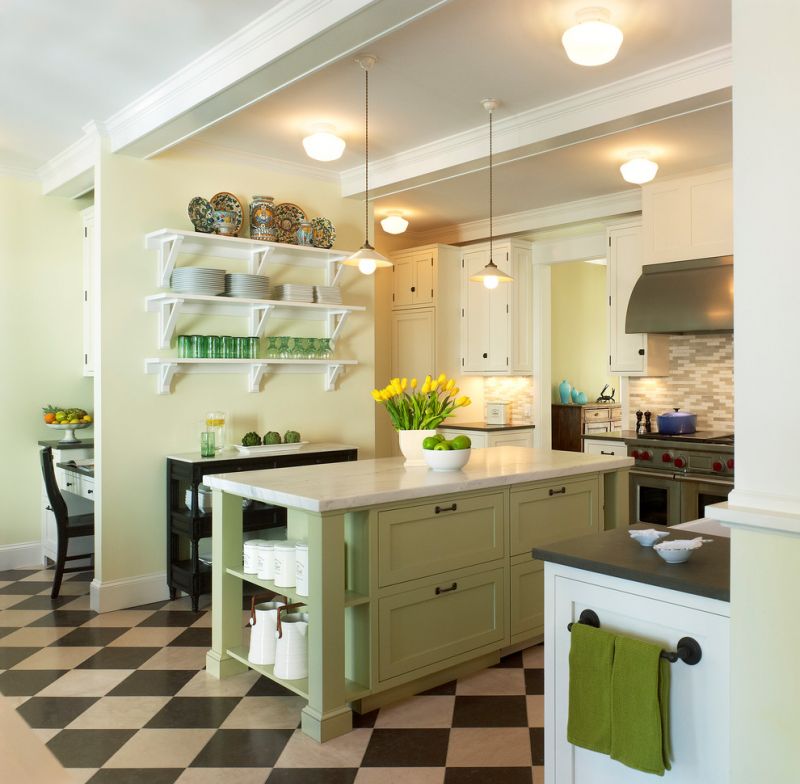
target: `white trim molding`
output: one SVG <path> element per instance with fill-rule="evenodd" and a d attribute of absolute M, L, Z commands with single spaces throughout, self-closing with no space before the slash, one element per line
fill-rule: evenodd
<path fill-rule="evenodd" d="M 82 137 L 41 166 L 37 173 L 42 185 L 43 195 L 58 195 L 76 198 L 94 188 L 94 169 L 99 156 L 101 139 L 104 132 L 102 126 L 94 121 L 84 125 Z"/>
<path fill-rule="evenodd" d="M 169 596 L 169 592 L 166 582 L 166 572 L 159 572 L 150 574 L 107 581 L 103 581 L 96 578 L 90 584 L 90 606 L 92 610 L 102 613 L 167 600 Z"/>
<path fill-rule="evenodd" d="M 726 502 L 706 507 L 705 516 L 718 521 L 734 529 L 739 528 L 800 537 L 800 503 L 797 498 L 779 497 L 758 493 L 738 493 L 734 489 Z"/>
<path fill-rule="evenodd" d="M 4 177 L 27 180 L 38 180 L 38 174 L 35 169 L 13 164 L 0 164 L 0 177 Z"/>
<path fill-rule="evenodd" d="M 40 568 L 44 561 L 42 549 L 42 543 L 39 541 L 32 541 L 6 545 L 0 545 L 0 570 L 7 570 L 16 569 L 24 567 L 31 567 Z"/>

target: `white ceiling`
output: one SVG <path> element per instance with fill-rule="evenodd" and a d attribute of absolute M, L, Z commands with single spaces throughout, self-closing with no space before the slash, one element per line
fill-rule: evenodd
<path fill-rule="evenodd" d="M 0 4 L 0 29 L 3 33 L 0 54 L 0 138 L 0 167 L 35 168 L 81 137 L 81 127 L 91 120 L 102 121 L 155 85 L 275 5 L 278 0 L 242 0 L 221 6 L 212 0 L 181 0 L 122 4 L 105 0 L 82 0 L 73 3 L 62 0 L 6 0 Z"/>
<path fill-rule="evenodd" d="M 730 43 L 730 1 L 722 0 L 602 0 L 626 35 L 619 55 L 610 65 L 585 69 L 568 62 L 560 42 L 562 31 L 572 23 L 575 11 L 593 3 L 582 0 L 454 0 L 428 16 L 384 38 L 369 48 L 380 58 L 370 76 L 370 145 L 375 158 L 391 155 L 482 124 L 486 118 L 479 99 L 492 95 L 503 102 L 497 117 L 508 116 Z M 341 160 L 324 166 L 337 173 L 362 163 L 363 75 L 349 57 L 247 108 L 197 135 L 196 140 L 298 163 L 310 163 L 300 144 L 314 122 L 334 122 L 349 144 Z"/>

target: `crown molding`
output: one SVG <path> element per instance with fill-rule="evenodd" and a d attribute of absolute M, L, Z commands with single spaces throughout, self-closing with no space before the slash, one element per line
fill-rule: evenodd
<path fill-rule="evenodd" d="M 664 109 L 669 117 L 675 114 L 675 104 L 691 100 L 690 110 L 696 110 L 730 100 L 729 91 L 732 84 L 732 46 L 724 46 L 587 91 L 506 118 L 494 118 L 494 148 L 499 163 L 505 154 L 530 148 L 529 153 L 545 151 L 547 140 L 557 140 L 560 147 L 564 136 L 584 132 L 584 136 L 571 139 L 572 143 L 596 137 L 600 126 L 629 118 L 636 124 L 664 119 Z M 377 195 L 401 182 L 429 176 L 434 172 L 472 166 L 486 157 L 486 124 L 369 163 L 371 188 Z M 363 165 L 341 172 L 342 195 L 347 196 L 360 195 L 363 189 Z M 649 112 L 656 112 L 652 118 L 639 116 Z M 699 96 L 707 96 L 707 100 L 697 101 Z"/>
<path fill-rule="evenodd" d="M 41 166 L 36 173 L 42 184 L 43 195 L 57 195 L 75 197 L 82 195 L 92 188 L 94 183 L 94 169 L 100 150 L 100 142 L 104 135 L 104 129 L 102 125 L 93 121 L 83 126 L 83 135 L 75 142 Z"/>
<path fill-rule="evenodd" d="M 5 177 L 26 180 L 38 180 L 38 175 L 36 169 L 19 165 L 9 163 L 7 164 L 0 164 L 0 177 Z"/>
<path fill-rule="evenodd" d="M 240 150 L 222 145 L 191 139 L 183 143 L 175 152 L 180 154 L 184 151 L 197 157 L 208 158 L 261 169 L 335 183 L 339 181 L 339 176 L 336 171 L 312 164 L 298 163 L 268 156 Z"/>
<path fill-rule="evenodd" d="M 641 188 L 616 193 L 493 217 L 493 235 L 498 237 L 546 229 L 562 225 L 607 219 L 641 211 Z M 483 240 L 489 237 L 489 219 L 474 221 L 407 234 L 410 247 L 430 243 L 461 244 Z"/>

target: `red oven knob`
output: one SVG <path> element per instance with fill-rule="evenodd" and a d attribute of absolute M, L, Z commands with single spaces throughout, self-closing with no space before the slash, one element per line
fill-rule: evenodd
<path fill-rule="evenodd" d="M 735 459 L 731 458 L 727 460 L 727 467 L 730 471 L 734 469 L 734 460 Z"/>
<path fill-rule="evenodd" d="M 648 460 L 648 461 L 652 459 L 652 455 L 647 451 L 646 450 L 641 453 L 640 458 L 643 460 Z"/>
<path fill-rule="evenodd" d="M 718 461 L 715 461 L 712 465 L 712 470 L 715 472 L 722 472 L 724 467 L 722 462 Z"/>
<path fill-rule="evenodd" d="M 672 456 L 668 453 L 663 453 L 662 456 L 662 461 L 665 463 L 669 463 L 673 461 L 673 460 Z"/>
<path fill-rule="evenodd" d="M 634 449 L 630 451 L 630 456 L 634 457 L 635 459 L 639 459 L 640 455 L 640 454 L 639 450 L 635 449 Z"/>
<path fill-rule="evenodd" d="M 674 466 L 679 469 L 685 467 L 686 464 L 684 458 L 680 457 L 676 457 L 674 460 Z"/>

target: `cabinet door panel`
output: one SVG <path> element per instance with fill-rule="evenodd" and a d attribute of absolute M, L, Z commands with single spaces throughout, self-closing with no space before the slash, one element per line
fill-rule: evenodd
<path fill-rule="evenodd" d="M 511 556 L 527 552 L 534 547 L 599 531 L 599 509 L 598 480 L 594 478 L 568 481 L 554 480 L 552 484 L 529 490 L 522 490 L 511 493 Z"/>
<path fill-rule="evenodd" d="M 427 254 L 422 257 L 416 258 L 414 262 L 415 274 L 413 301 L 415 305 L 424 305 L 433 304 L 434 300 L 434 276 L 433 255 Z"/>
<path fill-rule="evenodd" d="M 491 348 L 489 326 L 490 313 L 485 295 L 486 290 L 482 285 L 469 281 L 470 276 L 480 271 L 488 262 L 488 250 L 481 249 L 464 253 L 464 264 L 462 284 L 462 307 L 464 311 L 463 321 L 462 346 L 465 372 L 483 372 L 489 369 L 489 352 Z"/>
<path fill-rule="evenodd" d="M 408 306 L 413 304 L 413 293 L 412 291 L 414 275 L 414 263 L 412 259 L 408 258 L 404 258 L 394 261 L 393 272 L 393 307 L 400 307 Z"/>
<path fill-rule="evenodd" d="M 686 257 L 687 248 L 690 244 L 690 211 L 686 185 L 682 182 L 663 183 L 649 190 L 643 210 L 648 224 L 648 236 L 647 261 L 654 263 L 679 260 Z"/>
<path fill-rule="evenodd" d="M 533 317 L 532 304 L 532 251 L 514 247 L 512 251 L 514 261 L 512 274 L 514 278 L 512 286 L 512 315 L 510 328 L 513 330 L 511 366 L 512 371 L 522 373 L 530 373 L 532 369 L 532 357 L 533 353 L 532 342 Z"/>
<path fill-rule="evenodd" d="M 512 638 L 516 635 L 533 636 L 544 632 L 544 563 L 531 559 L 531 561 L 512 566 L 510 570 L 510 633 Z"/>
<path fill-rule="evenodd" d="M 646 335 L 640 333 L 630 334 L 625 333 L 625 323 L 629 299 L 635 284 L 640 276 L 642 267 L 642 240 L 641 227 L 637 226 L 609 230 L 610 239 L 608 273 L 610 323 L 609 330 L 611 365 L 610 372 L 615 373 L 643 373 L 645 366 Z"/>
<path fill-rule="evenodd" d="M 498 568 L 455 579 L 444 584 L 432 583 L 428 586 L 385 598 L 379 599 L 379 679 L 386 680 L 502 640 L 505 633 L 504 608 L 504 569 Z"/>
<path fill-rule="evenodd" d="M 691 235 L 692 257 L 698 257 L 733 254 L 732 240 L 733 236 L 732 217 L 732 182 L 730 174 L 726 172 L 715 178 L 690 184 Z"/>
<path fill-rule="evenodd" d="M 627 456 L 627 447 L 624 442 L 620 441 L 615 442 L 609 441 L 596 441 L 584 440 L 584 452 L 590 454 L 594 454 L 614 456 Z"/>
<path fill-rule="evenodd" d="M 392 316 L 392 377 L 404 377 L 422 379 L 428 374 L 434 374 L 436 366 L 435 347 L 436 343 L 435 330 L 435 310 L 422 308 L 403 311 L 393 311 Z"/>
<path fill-rule="evenodd" d="M 504 433 L 490 434 L 489 439 L 489 446 L 518 446 L 532 448 L 533 444 L 533 436 L 531 431 L 513 431 L 508 433 Z"/>

